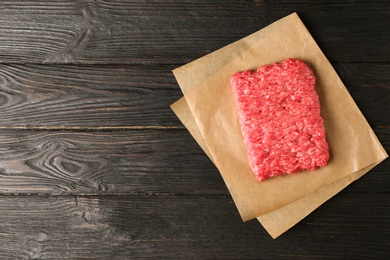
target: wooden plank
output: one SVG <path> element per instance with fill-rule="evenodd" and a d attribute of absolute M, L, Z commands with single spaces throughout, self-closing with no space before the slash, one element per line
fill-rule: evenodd
<path fill-rule="evenodd" d="M 226 188 L 219 173 L 186 130 L 156 131 L 157 130 L 100 132 L 46 131 L 0 131 L 0 194 L 129 194 L 169 193 L 182 194 L 212 193 L 227 194 Z"/>
<path fill-rule="evenodd" d="M 335 68 L 354 100 L 370 124 L 374 126 L 377 125 L 390 125 L 390 104 L 388 101 L 390 98 L 390 75 L 388 72 L 390 69 L 390 64 L 371 64 L 341 64 L 335 64 Z"/>
<path fill-rule="evenodd" d="M 56 195 L 79 194 L 215 194 L 227 195 L 228 191 L 218 171 L 191 137 L 186 130 L 159 130 L 107 131 L 80 132 L 74 131 L 22 131 L 2 130 L 0 134 L 0 194 L 51 194 Z M 390 181 L 390 176 L 388 172 L 390 161 L 388 160 L 371 171 L 368 176 L 363 177 L 361 183 L 348 190 L 351 194 L 372 193 L 387 194 Z M 390 146 L 390 138 L 388 128 L 375 129 L 379 138 L 388 150 Z"/>
<path fill-rule="evenodd" d="M 172 66 L 131 66 L 125 65 L 117 66 L 113 65 L 95 66 L 62 66 L 40 65 L 0 65 L 0 126 L 125 126 L 181 126 L 179 121 L 169 107 L 174 102 L 182 96 L 181 92 L 171 72 Z"/>
<path fill-rule="evenodd" d="M 298 259 L 384 259 L 388 255 L 389 209 L 390 202 L 388 195 L 374 195 L 338 196 L 324 205 L 280 238 L 273 240 L 255 220 L 243 224 L 230 197 L 208 196 L 146 196 L 124 196 L 76 197 L 4 196 L 0 197 L 0 234 L 0 259 L 7 259 L 212 259 Z"/>
<path fill-rule="evenodd" d="M 147 63 L 182 64 L 209 53 L 260 29 L 280 18 L 294 12 L 298 13 L 330 60 L 336 62 L 390 62 L 390 56 L 388 51 L 390 47 L 388 38 L 390 17 L 390 6 L 388 1 L 363 2 L 359 3 L 331 1 L 300 1 L 299 5 L 286 1 L 262 1 L 244 2 L 233 1 L 207 2 L 194 0 L 183 3 L 176 2 L 154 1 L 148 4 L 131 1 L 63 1 L 2 1 L 0 7 L 0 62 L 8 63 Z"/>
<path fill-rule="evenodd" d="M 171 71 L 175 66 L 167 65 L 163 66 L 151 65 L 142 66 L 126 65 L 96 65 L 92 66 L 56 65 L 8 65 L 0 64 L 0 127 L 31 126 L 79 126 L 83 127 L 108 126 L 154 127 L 183 127 L 169 107 L 174 102 L 182 96 L 180 89 Z M 335 67 L 341 78 L 365 116 L 372 125 L 390 125 L 389 117 L 390 111 L 389 94 L 390 78 L 388 74 L 390 63 L 336 63 Z"/>

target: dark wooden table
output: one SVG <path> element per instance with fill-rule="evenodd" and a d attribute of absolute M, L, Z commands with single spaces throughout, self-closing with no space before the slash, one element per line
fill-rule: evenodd
<path fill-rule="evenodd" d="M 0 1 L 0 259 L 308 259 L 386 259 L 390 254 L 390 161 L 386 160 L 368 174 L 349 186 L 278 239 L 273 240 L 256 220 L 243 223 L 218 171 L 168 107 L 182 95 L 171 70 L 207 54 L 258 30 L 278 19 L 296 11 L 336 70 L 387 151 L 390 152 L 390 4 L 388 0 L 376 1 L 287 1 L 157 1 L 74 1 L 58 0 L 54 1 Z"/>

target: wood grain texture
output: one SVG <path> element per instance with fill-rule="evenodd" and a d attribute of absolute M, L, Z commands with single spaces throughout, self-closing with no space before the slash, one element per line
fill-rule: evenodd
<path fill-rule="evenodd" d="M 63 66 L 41 65 L 0 65 L 0 126 L 115 126 L 180 126 L 180 122 L 169 107 L 174 102 L 182 96 L 172 73 L 173 66 L 129 66 L 125 65 L 117 66 L 113 65 L 95 66 Z"/>
<path fill-rule="evenodd" d="M 390 191 L 389 158 L 346 188 L 276 240 L 272 239 L 256 220 L 243 223 L 218 171 L 174 115 L 168 106 L 182 96 L 171 70 L 242 38 L 293 12 L 298 14 L 332 64 L 387 151 L 390 154 L 390 106 L 389 99 L 390 73 L 390 2 L 386 0 L 367 1 L 361 0 L 283 1 L 212 1 L 192 0 L 186 1 L 66 0 L 44 1 L 0 0 L 0 259 L 268 259 L 387 259 L 390 254 Z"/>
<path fill-rule="evenodd" d="M 24 131 L 2 130 L 0 134 L 0 194 L 49 194 L 56 195 L 89 194 L 115 195 L 120 194 L 214 194 L 227 195 L 228 191 L 218 171 L 195 142 L 186 130 L 149 130 L 115 131 L 100 132 L 96 131 L 75 132 L 71 131 Z M 390 164 L 388 159 L 364 177 L 364 181 L 353 189 L 348 189 L 349 193 L 356 194 L 368 193 L 381 194 L 389 193 L 390 176 L 387 174 Z M 386 128 L 376 129 L 377 135 L 389 152 L 390 142 L 390 136 Z"/>
<path fill-rule="evenodd" d="M 342 63 L 340 64 L 335 64 L 334 67 L 346 87 L 359 108 L 368 121 L 373 126 L 381 126 L 390 125 L 390 103 L 388 102 L 390 98 L 390 74 L 387 72 L 390 71 L 390 64 L 366 63 L 352 64 L 354 63 Z"/>
<path fill-rule="evenodd" d="M 78 126 L 84 127 L 113 126 L 148 127 L 183 127 L 169 106 L 183 95 L 171 71 L 176 66 L 166 65 L 147 65 L 143 66 L 127 65 L 90 65 L 86 66 L 62 65 L 8 65 L 0 64 L 0 127 L 13 127 L 18 126 L 33 127 L 40 126 L 63 127 Z M 376 125 L 390 125 L 390 105 L 389 101 L 390 87 L 390 78 L 387 73 L 390 69 L 390 65 L 386 63 L 335 63 L 335 68 L 358 105 L 371 124 Z"/>
<path fill-rule="evenodd" d="M 390 18 L 390 5 L 388 1 L 365 2 L 345 1 L 323 1 L 319 2 L 305 1 L 295 4 L 288 1 L 214 1 L 210 2 L 200 1 L 181 2 L 177 1 L 154 1 L 147 3 L 139 1 L 107 1 L 103 0 L 89 1 L 44 1 L 1 1 L 0 9 L 0 62 L 8 63 L 148 63 L 181 64 L 195 59 L 222 47 L 260 29 L 277 20 L 293 12 L 298 13 L 330 60 L 336 62 L 390 62 L 390 56 L 388 51 L 390 47 L 388 39 Z"/>
<path fill-rule="evenodd" d="M 102 194 L 172 194 L 211 194 L 215 193 L 226 194 L 227 190 L 219 173 L 189 134 L 184 130 L 159 131 L 151 130 L 135 131 L 93 132 L 37 131 L 0 131 L 0 194 L 7 194 Z"/>
<path fill-rule="evenodd" d="M 0 251 L 0 259 L 206 259 L 367 259 L 385 259 L 389 252 L 389 239 L 386 235 L 390 230 L 389 221 L 389 197 L 384 195 L 365 195 L 345 196 L 341 194 L 323 206 L 277 240 L 271 239 L 255 220 L 243 224 L 230 197 L 209 196 L 87 196 L 68 197 L 6 196 L 0 197 L 0 233 L 1 238 Z"/>

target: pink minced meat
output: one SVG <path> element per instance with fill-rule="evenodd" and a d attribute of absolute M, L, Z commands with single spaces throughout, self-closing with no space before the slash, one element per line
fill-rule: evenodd
<path fill-rule="evenodd" d="M 278 64 L 266 65 L 254 71 L 236 72 L 231 78 L 234 95 L 237 105 L 240 124 L 246 149 L 251 167 L 256 177 L 260 181 L 280 175 L 294 173 L 304 170 L 313 170 L 326 165 L 329 159 L 329 149 L 326 140 L 324 124 L 320 112 L 320 105 L 319 98 L 315 90 L 315 77 L 311 69 L 302 61 L 290 58 Z"/>

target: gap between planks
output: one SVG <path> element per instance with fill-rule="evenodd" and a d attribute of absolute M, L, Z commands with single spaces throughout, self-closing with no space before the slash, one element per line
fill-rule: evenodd
<path fill-rule="evenodd" d="M 204 199 L 211 198 L 209 199 L 220 198 L 232 198 L 229 192 L 202 193 L 200 192 L 185 192 L 187 193 L 179 192 L 122 192 L 100 193 L 48 193 L 30 192 L 26 193 L 10 192 L 4 192 L 0 194 L 0 198 L 7 197 L 68 197 L 127 197 L 194 197 L 200 197 Z"/>
<path fill-rule="evenodd" d="M 105 131 L 126 130 L 166 130 L 177 129 L 181 130 L 186 128 L 183 126 L 0 126 L 0 130 L 42 130 L 59 131 L 63 130 L 67 131 Z"/>
<path fill-rule="evenodd" d="M 0 126 L 0 131 L 3 130 L 42 130 L 59 131 L 63 130 L 67 131 L 104 131 L 127 130 L 182 130 L 187 129 L 183 126 Z M 390 125 L 380 125 L 376 126 L 372 126 L 373 128 L 386 129 L 390 128 Z"/>

